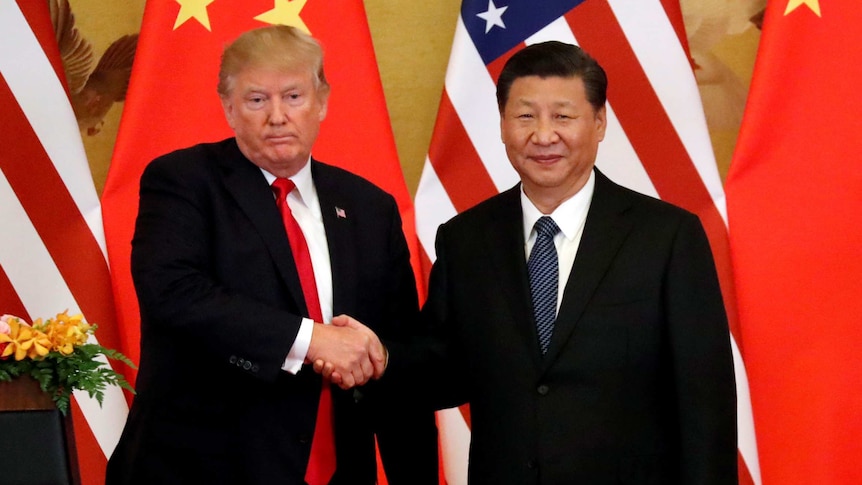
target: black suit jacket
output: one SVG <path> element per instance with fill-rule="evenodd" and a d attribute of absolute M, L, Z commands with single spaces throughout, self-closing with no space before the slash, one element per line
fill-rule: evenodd
<path fill-rule="evenodd" d="M 108 484 L 147 483 L 303 484 L 322 379 L 307 366 L 294 376 L 280 369 L 307 312 L 287 236 L 271 190 L 260 170 L 241 154 L 234 139 L 182 149 L 152 161 L 141 179 L 140 206 L 133 243 L 132 271 L 141 309 L 141 357 L 137 391 L 124 432 L 108 466 Z M 332 265 L 334 314 L 347 313 L 371 327 L 384 340 L 405 338 L 418 313 L 415 284 L 395 199 L 367 181 L 346 171 L 312 160 L 312 175 L 319 197 Z M 437 483 L 436 429 L 433 414 L 377 399 L 366 388 L 348 392 L 333 388 L 337 460 L 337 471 L 332 483 L 373 484 L 376 479 L 374 432 L 377 436 L 390 483 Z"/>
<path fill-rule="evenodd" d="M 431 274 L 428 299 L 422 313 L 433 334 L 433 365 L 425 377 L 438 407 L 469 402 L 472 431 L 469 472 L 471 484 L 736 484 L 735 390 L 728 326 L 708 241 L 696 215 L 618 186 L 596 171 L 596 184 L 579 249 L 567 283 L 548 352 L 541 355 L 531 309 L 519 185 L 442 224 L 437 233 L 437 258 Z"/>

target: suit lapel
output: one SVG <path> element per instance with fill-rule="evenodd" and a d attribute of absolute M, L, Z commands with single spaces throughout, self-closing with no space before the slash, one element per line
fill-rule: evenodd
<path fill-rule="evenodd" d="M 229 147 L 224 152 L 220 161 L 226 189 L 236 201 L 242 211 L 255 227 L 268 250 L 286 285 L 299 313 L 308 315 L 297 271 L 281 217 L 276 205 L 272 192 L 259 168 L 245 158 L 239 150 L 235 141 L 231 140 Z"/>
<path fill-rule="evenodd" d="M 618 250 L 630 231 L 633 222 L 623 214 L 631 204 L 618 187 L 596 169 L 596 185 L 578 250 L 565 290 L 548 351 L 544 360 L 545 368 L 550 365 L 566 344 L 599 283 L 607 271 Z"/>
<path fill-rule="evenodd" d="M 492 263 L 490 270 L 495 274 L 495 280 L 499 287 L 502 298 L 512 317 L 511 321 L 519 335 L 519 340 L 527 345 L 527 354 L 532 356 L 534 365 L 539 365 L 541 360 L 535 323 L 533 315 L 524 247 L 523 215 L 520 200 L 520 184 L 501 194 L 501 203 L 495 212 L 491 214 L 490 227 L 498 228 L 499 232 L 493 230 L 483 232 Z"/>
<path fill-rule="evenodd" d="M 354 313 L 356 307 L 357 285 L 357 269 L 356 264 L 358 256 L 356 244 L 354 218 L 357 208 L 351 205 L 348 195 L 339 190 L 336 185 L 337 175 L 331 168 L 312 159 L 312 175 L 318 195 L 330 256 L 333 291 L 333 315 L 345 313 Z"/>

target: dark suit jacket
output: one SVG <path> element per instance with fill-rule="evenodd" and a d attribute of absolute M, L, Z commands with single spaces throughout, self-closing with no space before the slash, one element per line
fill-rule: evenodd
<path fill-rule="evenodd" d="M 441 225 L 437 234 L 437 259 L 430 277 L 429 296 L 422 313 L 437 336 L 436 362 L 428 376 L 440 407 L 469 402 L 472 432 L 469 472 L 471 484 L 736 484 L 735 390 L 728 326 L 708 241 L 696 215 L 618 186 L 596 171 L 596 185 L 580 245 L 564 294 L 548 352 L 541 355 L 531 308 L 518 185 Z M 458 366 L 446 372 L 446 362 Z"/>
<path fill-rule="evenodd" d="M 150 163 L 141 180 L 140 207 L 133 243 L 132 271 L 141 307 L 141 357 L 137 391 L 124 432 L 108 466 L 108 484 L 143 483 L 301 484 L 309 453 L 322 379 L 307 366 L 295 376 L 280 370 L 306 312 L 300 284 L 285 231 L 271 191 L 261 171 L 241 154 L 234 139 L 176 151 Z M 404 338 L 419 312 L 414 278 L 395 200 L 367 181 L 338 168 L 312 160 L 312 174 L 319 197 L 332 262 L 334 314 L 347 313 L 368 325 L 384 340 Z M 373 435 L 376 431 L 390 483 L 437 483 L 436 428 L 433 415 L 374 399 L 366 390 L 348 391 L 333 388 L 338 469 L 332 483 L 375 484 L 376 466 Z"/>

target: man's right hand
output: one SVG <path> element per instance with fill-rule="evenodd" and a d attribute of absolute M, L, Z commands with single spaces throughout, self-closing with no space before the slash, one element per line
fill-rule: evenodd
<path fill-rule="evenodd" d="M 386 360 L 385 349 L 374 332 L 354 319 L 341 315 L 334 318 L 331 325 L 314 324 L 306 361 L 314 363 L 314 369 L 343 389 L 347 389 L 364 384 L 372 378 L 379 378 L 385 369 Z"/>

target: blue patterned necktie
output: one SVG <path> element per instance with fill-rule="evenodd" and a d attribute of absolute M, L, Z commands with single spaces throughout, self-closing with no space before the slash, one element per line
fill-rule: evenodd
<path fill-rule="evenodd" d="M 559 271 L 558 257 L 553 239 L 556 234 L 560 229 L 550 216 L 543 216 L 537 220 L 534 226 L 537 235 L 528 262 L 528 269 L 533 307 L 540 347 L 543 354 L 547 352 L 556 317 Z"/>

